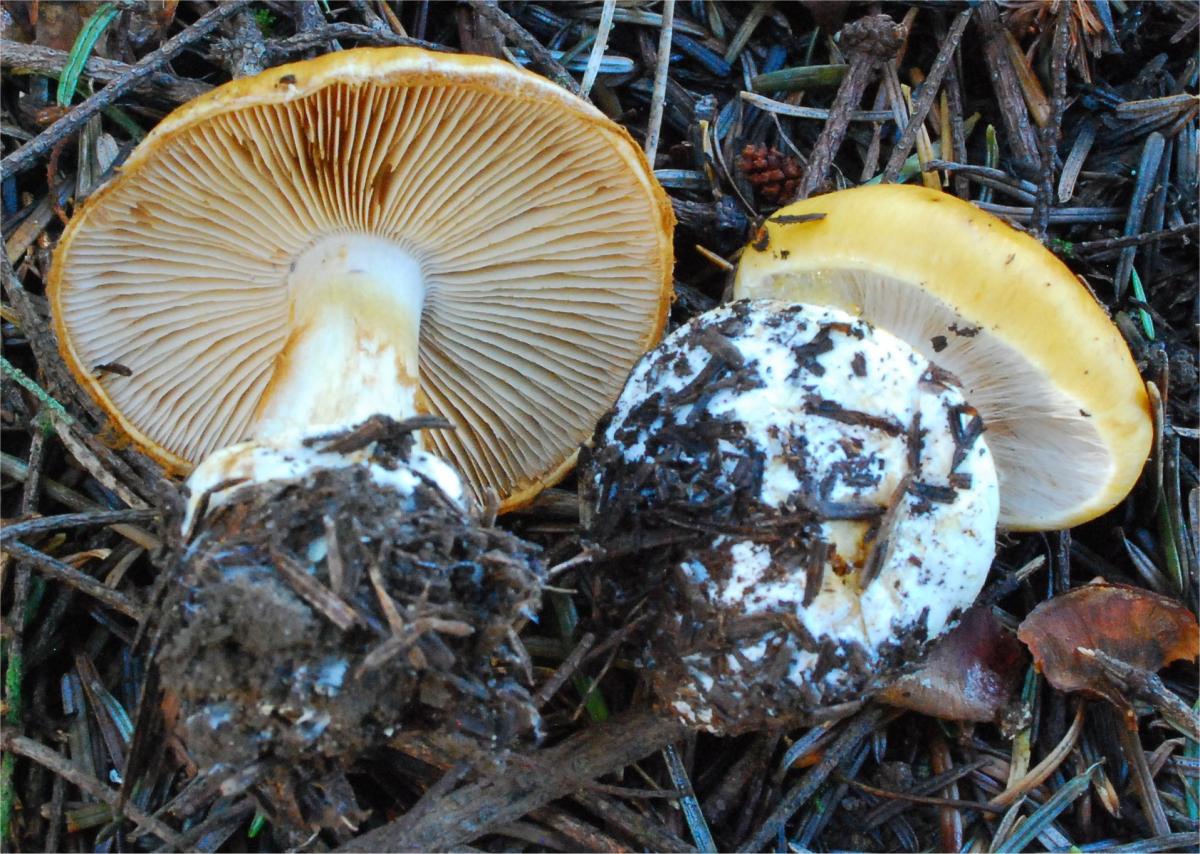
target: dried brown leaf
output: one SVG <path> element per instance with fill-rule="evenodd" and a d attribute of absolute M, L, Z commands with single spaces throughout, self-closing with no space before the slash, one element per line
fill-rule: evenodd
<path fill-rule="evenodd" d="M 884 691 L 879 698 L 885 703 L 947 720 L 988 722 L 995 720 L 1013 694 L 1025 665 L 1025 651 L 1012 632 L 999 622 L 988 607 L 974 607 L 966 612 L 958 625 L 935 645 L 924 666 L 916 672 L 903 677 Z"/>
<path fill-rule="evenodd" d="M 1200 652 L 1200 627 L 1194 614 L 1183 605 L 1169 598 L 1140 588 L 1097 581 L 1056 597 L 1037 606 L 1019 627 L 1018 636 L 1032 651 L 1036 665 L 1053 686 L 1061 691 L 1080 692 L 1106 699 L 1128 713 L 1130 703 L 1109 678 L 1100 662 L 1079 650 L 1098 650 L 1133 667 L 1153 673 L 1175 660 L 1195 660 Z"/>

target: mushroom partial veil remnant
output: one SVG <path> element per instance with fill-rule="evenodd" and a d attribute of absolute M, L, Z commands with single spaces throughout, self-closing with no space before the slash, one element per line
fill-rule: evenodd
<path fill-rule="evenodd" d="M 1079 524 L 1106 512 L 1123 499 L 1139 477 L 1151 446 L 1152 430 L 1146 390 L 1123 338 L 1103 309 L 1063 263 L 1031 237 L 954 196 L 917 186 L 867 186 L 811 198 L 780 210 L 768 218 L 759 237 L 742 255 L 734 291 L 737 298 L 768 298 L 840 308 L 898 336 L 933 363 L 957 377 L 966 398 L 981 413 L 1001 482 L 1001 525 L 1011 530 L 1052 530 Z"/>
<path fill-rule="evenodd" d="M 672 287 L 671 206 L 630 135 L 586 102 L 528 71 L 488 58 L 396 48 L 346 50 L 225 84 L 167 116 L 127 160 L 118 176 L 95 193 L 73 217 L 56 251 L 49 289 L 61 351 L 78 378 L 119 426 L 169 469 L 182 473 L 219 450 L 246 440 L 283 447 L 315 432 L 345 428 L 378 413 L 398 420 L 417 414 L 441 416 L 456 429 L 427 432 L 422 441 L 460 471 L 477 497 L 493 489 L 505 508 L 521 505 L 571 467 L 576 449 L 617 395 L 631 365 L 660 336 Z M 128 371 L 96 373 L 93 366 L 116 362 Z M 228 454 L 213 465 L 235 466 Z"/>
<path fill-rule="evenodd" d="M 975 599 L 991 565 L 999 502 L 996 474 L 978 413 L 966 403 L 954 380 L 893 336 L 837 309 L 744 299 L 703 314 L 675 332 L 640 361 L 612 412 L 597 428 L 583 478 L 590 537 L 604 546 L 627 541 L 648 544 L 635 572 L 616 571 L 607 581 L 617 602 L 648 602 L 655 613 L 645 656 L 650 677 L 664 710 L 702 728 L 729 733 L 807 721 L 832 707 L 862 699 L 896 676 Z"/>

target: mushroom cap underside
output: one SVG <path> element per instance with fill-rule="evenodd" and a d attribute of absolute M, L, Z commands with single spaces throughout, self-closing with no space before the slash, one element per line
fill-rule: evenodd
<path fill-rule="evenodd" d="M 215 450 L 251 436 L 300 322 L 292 272 L 298 258 L 320 257 L 327 240 L 387 241 L 420 272 L 418 410 L 448 419 L 457 429 L 430 432 L 424 443 L 460 468 L 478 496 L 494 488 L 506 509 L 519 506 L 571 468 L 577 447 L 618 394 L 630 366 L 661 335 L 671 292 L 673 214 L 668 200 L 629 134 L 590 105 L 536 75 L 492 59 L 398 48 L 350 50 L 278 68 L 222 86 L 169 114 L 130 157 L 119 174 L 80 207 L 61 239 L 48 285 L 61 349 L 77 378 L 125 432 L 166 467 L 180 474 Z M 346 309 L 341 291 L 306 305 L 304 317 L 351 311 L 349 324 L 382 322 L 375 302 Z M 387 264 L 374 261 L 381 291 L 389 289 Z"/>

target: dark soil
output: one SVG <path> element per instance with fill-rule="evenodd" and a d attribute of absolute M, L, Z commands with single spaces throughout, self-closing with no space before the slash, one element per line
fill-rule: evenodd
<path fill-rule="evenodd" d="M 319 470 L 301 480 L 241 488 L 199 522 L 189 541 L 176 543 L 167 562 L 171 581 L 157 631 L 161 643 L 153 656 L 164 698 L 179 709 L 176 732 L 201 773 L 237 774 L 240 789 L 271 779 L 269 804 L 285 827 L 328 825 L 345 832 L 338 814 L 312 785 L 345 771 L 368 750 L 386 745 L 397 733 L 442 732 L 478 740 L 482 749 L 503 750 L 520 737 L 537 738 L 537 719 L 512 633 L 539 607 L 542 569 L 537 549 L 506 532 L 481 525 L 426 481 L 404 497 L 372 480 L 366 463 L 347 468 Z M 404 468 L 408 446 L 398 454 L 375 453 L 372 465 Z"/>

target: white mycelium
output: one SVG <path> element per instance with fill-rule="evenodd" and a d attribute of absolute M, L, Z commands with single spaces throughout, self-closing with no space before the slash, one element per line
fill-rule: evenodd
<path fill-rule="evenodd" d="M 774 718 L 856 698 L 948 627 L 958 611 L 970 605 L 984 582 L 993 554 L 998 505 L 997 478 L 978 420 L 952 381 L 900 340 L 838 310 L 761 301 L 736 303 L 710 312 L 672 335 L 637 366 L 603 435 L 604 443 L 623 449 L 624 467 L 655 461 L 670 445 L 691 449 L 671 457 L 676 471 L 703 470 L 691 499 L 700 501 L 757 487 L 748 500 L 752 519 L 687 515 L 687 525 L 710 530 L 679 559 L 669 583 L 691 588 L 675 599 L 702 603 L 666 615 L 653 654 L 671 684 L 656 683 L 668 706 L 690 723 L 717 729 L 737 728 L 730 706 L 753 706 L 753 714 Z M 713 462 L 685 437 L 718 435 Z M 732 620 L 758 619 L 758 628 L 727 633 Z M 703 372 L 709 391 L 697 395 L 694 380 Z M 647 510 L 670 512 L 644 497 Z M 700 624 L 715 621 L 725 626 L 717 631 Z M 709 364 L 715 359 L 726 364 L 723 373 Z M 725 703 L 713 702 L 714 685 Z"/>
<path fill-rule="evenodd" d="M 369 448 L 347 453 L 323 452 L 298 443 L 278 446 L 261 442 L 244 442 L 221 450 L 213 454 L 192 472 L 187 481 L 189 496 L 182 528 L 185 533 L 191 530 L 202 502 L 206 510 L 213 510 L 234 496 L 239 489 L 269 482 L 299 481 L 318 470 L 365 466 L 372 480 L 380 486 L 392 489 L 402 496 L 408 496 L 422 481 L 434 484 L 451 500 L 466 510 L 467 502 L 463 481 L 450 465 L 432 454 L 413 447 L 406 461 L 392 468 L 372 460 Z"/>

